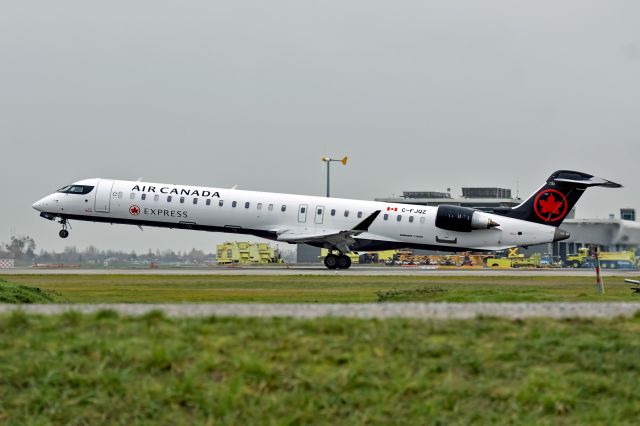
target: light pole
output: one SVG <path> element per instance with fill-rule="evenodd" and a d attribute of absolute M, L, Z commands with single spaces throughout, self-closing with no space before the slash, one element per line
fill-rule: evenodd
<path fill-rule="evenodd" d="M 327 177 L 326 196 L 330 198 L 330 166 L 331 162 L 339 162 L 346 166 L 348 159 L 347 155 L 345 157 L 340 160 L 338 159 L 333 159 L 329 157 L 324 157 L 323 156 L 322 161 L 326 163 L 327 167 Z"/>

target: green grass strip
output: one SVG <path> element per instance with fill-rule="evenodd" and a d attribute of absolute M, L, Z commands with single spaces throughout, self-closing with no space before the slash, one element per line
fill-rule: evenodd
<path fill-rule="evenodd" d="M 51 317 L 31 316 L 20 313 L 0 316 L 0 423 L 10 425 L 39 424 L 102 425 L 172 424 L 344 425 L 365 424 L 398 425 L 437 424 L 635 424 L 640 416 L 640 319 L 552 321 L 544 319 L 513 321 L 485 318 L 474 321 L 446 321 L 323 319 L 314 321 L 282 319 L 165 319 L 160 313 L 138 318 L 120 317 L 109 310 L 91 316 L 72 314 Z"/>

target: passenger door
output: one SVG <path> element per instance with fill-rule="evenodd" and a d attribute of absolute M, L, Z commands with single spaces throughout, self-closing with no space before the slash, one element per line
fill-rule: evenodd
<path fill-rule="evenodd" d="M 96 188 L 95 203 L 95 212 L 102 213 L 110 213 L 110 208 L 111 193 L 114 182 L 112 180 L 103 180 L 99 180 Z"/>

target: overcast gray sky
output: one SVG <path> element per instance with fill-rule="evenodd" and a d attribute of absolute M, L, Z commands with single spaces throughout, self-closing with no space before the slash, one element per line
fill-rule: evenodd
<path fill-rule="evenodd" d="M 57 238 L 58 226 L 39 217 L 30 204 L 61 186 L 86 177 L 144 178 L 154 181 L 321 195 L 325 189 L 320 156 L 348 154 L 352 160 L 347 168 L 334 168 L 334 196 L 367 199 L 412 190 L 441 190 L 473 185 L 499 185 L 515 189 L 518 180 L 522 196 L 534 191 L 553 170 L 569 167 L 624 183 L 624 190 L 592 189 L 577 206 L 579 217 L 605 217 L 623 206 L 640 208 L 638 176 L 640 141 L 640 1 L 568 1 L 345 1 L 119 1 L 97 2 L 63 1 L 7 1 L 0 3 L 0 182 L 1 188 L 0 241 L 6 241 L 11 233 L 32 235 L 41 248 L 58 249 L 71 245 L 145 251 L 149 248 L 212 249 L 217 242 L 234 236 L 186 231 L 157 230 L 76 222 L 67 241 Z"/>

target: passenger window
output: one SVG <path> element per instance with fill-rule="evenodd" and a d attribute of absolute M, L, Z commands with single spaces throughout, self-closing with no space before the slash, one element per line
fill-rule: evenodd
<path fill-rule="evenodd" d="M 180 203 L 184 203 L 185 199 L 185 197 L 180 197 Z"/>
<path fill-rule="evenodd" d="M 401 222 L 402 218 L 402 216 L 400 215 L 397 216 L 397 221 L 400 222 Z"/>
<path fill-rule="evenodd" d="M 357 218 L 362 218 L 363 213 L 362 212 L 358 212 L 357 214 Z"/>
<path fill-rule="evenodd" d="M 413 216 L 409 216 L 409 222 L 412 223 L 414 222 L 414 218 Z"/>
<path fill-rule="evenodd" d="M 123 198 L 123 192 L 118 192 L 118 198 L 121 199 Z"/>
<path fill-rule="evenodd" d="M 349 210 L 345 210 L 344 215 L 344 217 L 348 217 L 349 215 Z"/>
<path fill-rule="evenodd" d="M 287 211 L 286 210 L 286 205 L 282 205 L 281 210 L 283 212 Z"/>
<path fill-rule="evenodd" d="M 247 210 L 250 206 L 250 203 L 249 202 L 245 202 L 245 207 Z"/>
<path fill-rule="evenodd" d="M 155 202 L 159 201 L 159 195 L 155 194 L 157 195 L 154 195 L 154 201 L 157 201 Z"/>
<path fill-rule="evenodd" d="M 219 205 L 221 208 L 224 204 L 224 201 L 223 200 L 219 200 Z"/>
<path fill-rule="evenodd" d="M 172 196 L 167 196 L 167 202 L 171 202 L 172 200 Z"/>
<path fill-rule="evenodd" d="M 135 199 L 135 193 L 131 193 L 130 195 L 130 199 L 133 200 Z"/>
<path fill-rule="evenodd" d="M 195 206 L 198 202 L 198 198 L 193 198 L 193 203 Z"/>
<path fill-rule="evenodd" d="M 141 200 L 146 200 L 146 194 L 142 194 L 141 196 Z"/>
<path fill-rule="evenodd" d="M 235 201 L 233 201 L 232 204 L 232 208 L 235 208 L 237 206 L 237 202 Z"/>
<path fill-rule="evenodd" d="M 205 203 L 208 207 L 209 206 L 211 205 L 211 199 L 207 199 Z"/>
<path fill-rule="evenodd" d="M 262 203 L 258 203 L 257 206 L 257 210 L 262 210 Z"/>
<path fill-rule="evenodd" d="M 383 218 L 385 221 L 388 220 L 389 216 L 388 214 L 384 214 Z"/>
<path fill-rule="evenodd" d="M 426 217 L 421 217 L 420 220 L 420 224 L 425 224 L 426 219 L 424 218 Z"/>
<path fill-rule="evenodd" d="M 274 207 L 274 206 L 273 204 L 269 204 L 268 207 L 268 211 L 272 211 Z"/>
<path fill-rule="evenodd" d="M 336 215 L 336 211 L 337 210 L 333 209 L 331 211 L 331 216 L 335 216 Z"/>

